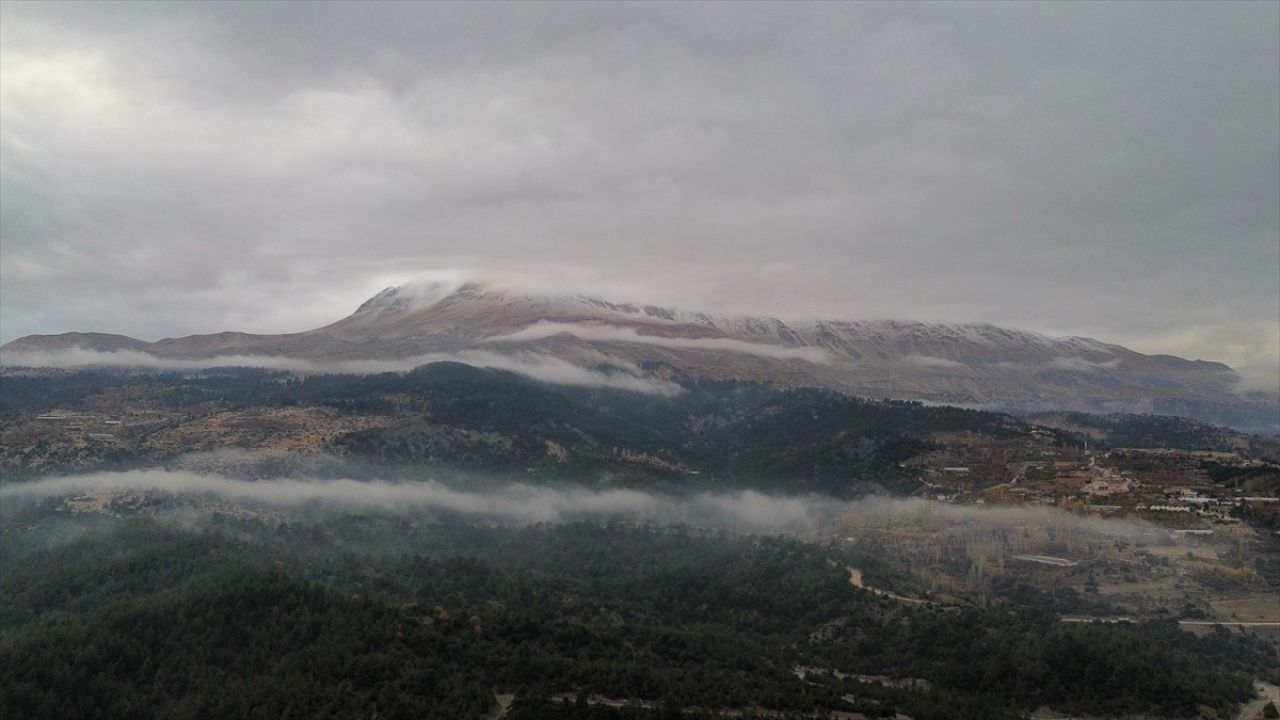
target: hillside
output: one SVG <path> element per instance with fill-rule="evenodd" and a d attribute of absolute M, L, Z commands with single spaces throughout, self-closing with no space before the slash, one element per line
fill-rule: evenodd
<path fill-rule="evenodd" d="M 144 465 L 173 460 L 187 453 L 242 449 L 334 454 L 392 466 L 438 466 L 598 483 L 603 478 L 647 484 L 747 487 L 845 496 L 887 490 L 908 492 L 916 487 L 915 473 L 901 464 L 933 448 L 936 433 L 972 433 L 992 438 L 1029 437 L 1028 427 L 1010 417 L 993 413 L 903 402 L 870 402 L 819 389 L 783 389 L 761 384 L 702 382 L 675 397 L 540 384 L 515 374 L 454 363 L 434 363 L 405 374 L 291 377 L 266 371 L 218 371 L 199 375 L 96 372 L 0 377 L 0 466 L 9 476 Z"/>

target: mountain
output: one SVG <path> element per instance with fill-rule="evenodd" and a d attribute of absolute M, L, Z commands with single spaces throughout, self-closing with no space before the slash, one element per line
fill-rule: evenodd
<path fill-rule="evenodd" d="M 318 329 L 291 334 L 259 335 L 233 332 L 162 339 L 152 344 L 117 335 L 77 334 L 27 336 L 0 348 L 5 365 L 37 364 L 47 356 L 75 348 L 91 351 L 145 353 L 162 360 L 198 361 L 213 358 L 268 357 L 278 366 L 282 357 L 307 362 L 309 368 L 372 360 L 409 360 L 427 355 L 502 357 L 514 362 L 553 358 L 585 368 L 608 368 L 670 380 L 693 378 L 765 381 L 782 385 L 824 387 L 852 394 L 1016 410 L 1058 410 L 1176 414 L 1242 427 L 1267 428 L 1279 424 L 1275 399 L 1237 395 L 1238 374 L 1222 363 L 1145 354 L 1088 338 L 1051 336 L 985 324 L 945 324 L 899 321 L 823 321 L 789 322 L 767 317 L 722 316 L 573 295 L 532 294 L 468 283 L 449 293 L 420 288 L 388 288 L 365 302 L 350 316 Z"/>
<path fill-rule="evenodd" d="M 145 350 L 149 344 L 144 341 L 117 334 L 70 332 L 54 335 L 33 335 L 24 337 L 0 347 L 0 351 L 16 353 L 35 352 L 53 352 L 77 349 L 98 352 L 113 352 L 135 350 Z"/>

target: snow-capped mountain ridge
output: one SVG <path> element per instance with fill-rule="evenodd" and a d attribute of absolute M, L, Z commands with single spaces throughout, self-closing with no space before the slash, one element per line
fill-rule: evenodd
<path fill-rule="evenodd" d="M 474 353 L 549 358 L 586 368 L 608 365 L 634 368 L 667 380 L 742 380 L 825 387 L 856 394 L 997 407 L 1105 411 L 1155 411 L 1175 407 L 1180 414 L 1193 414 L 1197 407 L 1236 406 L 1246 401 L 1233 392 L 1239 378 L 1233 370 L 1219 363 L 1137 353 L 1122 346 L 1081 337 L 1059 337 L 987 324 L 952 324 L 889 320 L 816 320 L 787 322 L 777 318 L 723 315 L 607 300 L 584 294 L 540 294 L 474 284 L 456 286 L 388 287 L 360 305 L 352 315 L 317 329 L 284 335 L 256 335 L 230 332 L 145 342 L 119 336 L 42 336 L 24 337 L 2 348 L 5 363 L 73 346 L 99 352 L 125 351 L 188 361 L 222 356 L 296 358 L 311 365 Z"/>
<path fill-rule="evenodd" d="M 426 305 L 416 305 L 411 295 L 399 287 L 388 287 L 360 306 L 355 315 L 375 313 L 381 316 L 427 310 L 437 305 L 456 306 L 465 303 L 473 308 L 494 310 L 519 305 L 545 313 L 547 317 L 580 316 L 584 319 L 672 326 L 691 326 L 733 336 L 748 335 L 764 340 L 770 338 L 783 345 L 839 345 L 841 339 L 855 337 L 862 339 L 873 337 L 883 343 L 957 341 L 989 345 L 1023 344 L 1051 348 L 1069 348 L 1082 352 L 1110 354 L 1124 347 L 1084 337 L 1057 337 L 1032 331 L 1006 328 L 987 323 L 948 323 L 895 320 L 855 320 L 815 319 L 789 322 L 773 317 L 710 313 L 650 305 L 611 302 L 599 296 L 580 294 L 558 295 L 522 292 L 469 283 L 442 298 Z"/>

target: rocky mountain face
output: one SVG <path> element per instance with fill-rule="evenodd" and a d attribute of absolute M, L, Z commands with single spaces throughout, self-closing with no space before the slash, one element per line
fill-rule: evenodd
<path fill-rule="evenodd" d="M 1148 412 L 1183 415 L 1241 427 L 1265 428 L 1278 423 L 1275 398 L 1236 395 L 1237 374 L 1224 364 L 1160 355 L 1147 355 L 1087 338 L 1051 336 L 981 324 L 952 325 L 897 321 L 834 321 L 786 322 L 772 318 L 722 316 L 613 302 L 594 297 L 528 294 L 470 284 L 437 296 L 407 288 L 388 288 L 367 301 L 353 315 L 316 330 L 282 335 L 259 335 L 231 332 L 163 339 L 152 344 L 117 335 L 71 334 L 24 337 L 0 348 L 0 359 L 9 365 L 74 348 L 119 354 L 145 353 L 160 359 L 193 360 L 232 356 L 287 358 L 308 361 L 309 366 L 468 353 L 529 359 L 549 356 L 586 368 L 613 368 L 668 379 L 733 379 L 830 388 L 851 394 L 1020 410 L 1062 409 L 1089 412 Z"/>

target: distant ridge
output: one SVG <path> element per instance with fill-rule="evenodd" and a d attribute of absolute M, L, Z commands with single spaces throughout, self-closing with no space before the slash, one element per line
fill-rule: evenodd
<path fill-rule="evenodd" d="M 1089 338 L 1052 336 L 984 324 L 945 324 L 904 321 L 830 321 L 786 322 L 770 317 L 724 316 L 612 301 L 584 295 L 533 294 L 468 283 L 450 292 L 421 292 L 412 288 L 387 288 L 362 304 L 352 315 L 317 329 L 292 334 L 260 335 L 232 332 L 169 338 L 150 343 L 123 336 L 93 333 L 27 336 L 0 347 L 0 360 L 9 365 L 34 364 L 79 348 L 91 363 L 95 353 L 145 353 L 158 359 L 197 360 L 230 356 L 289 358 L 317 363 L 410 358 L 428 354 L 471 352 L 548 355 L 583 367 L 624 366 L 667 379 L 752 380 L 792 386 L 821 386 L 853 394 L 1015 410 L 1068 410 L 1090 412 L 1143 412 L 1185 415 L 1221 424 L 1264 429 L 1280 423 L 1276 397 L 1237 395 L 1238 375 L 1223 363 L 1144 354 Z"/>
<path fill-rule="evenodd" d="M 144 341 L 123 335 L 91 332 L 70 332 L 54 335 L 34 335 L 26 336 L 0 347 L 0 351 L 9 352 L 26 352 L 30 351 L 49 352 L 77 348 L 102 352 L 114 352 L 124 350 L 145 350 L 150 344 Z"/>

